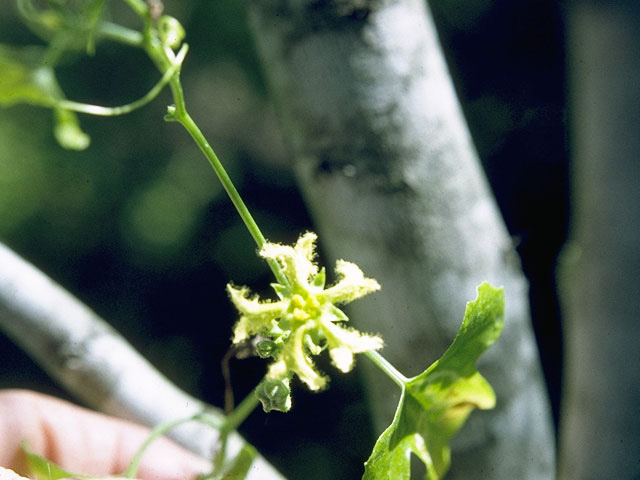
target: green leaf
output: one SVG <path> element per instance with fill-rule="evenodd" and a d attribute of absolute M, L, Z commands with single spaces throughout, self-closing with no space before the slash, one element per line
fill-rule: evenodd
<path fill-rule="evenodd" d="M 39 64 L 39 59 L 43 52 L 39 49 L 31 48 L 17 49 L 0 44 L 0 107 L 7 107 L 20 103 L 55 108 L 55 116 L 54 135 L 59 144 L 64 148 L 74 150 L 82 150 L 88 147 L 90 140 L 89 136 L 81 130 L 77 117 L 74 112 L 55 107 L 64 97 L 52 68 Z"/>
<path fill-rule="evenodd" d="M 241 450 L 233 460 L 226 465 L 222 473 L 213 477 L 217 480 L 244 480 L 248 474 L 252 464 L 257 456 L 257 451 L 250 445 L 244 444 Z"/>
<path fill-rule="evenodd" d="M 65 470 L 59 466 L 43 457 L 36 454 L 31 451 L 26 441 L 21 445 L 27 460 L 27 465 L 30 473 L 30 477 L 40 480 L 56 480 L 66 478 L 74 478 L 78 479 L 83 478 L 89 478 L 88 476 L 75 474 Z"/>
<path fill-rule="evenodd" d="M 0 83 L 0 106 L 7 107 L 19 103 L 26 103 L 51 106 L 55 103 L 55 96 L 57 84 L 51 85 L 55 80 L 52 69 L 38 65 L 38 59 L 43 53 L 42 49 L 30 48 L 19 49 L 0 44 Z"/>
<path fill-rule="evenodd" d="M 462 325 L 452 344 L 442 356 L 421 374 L 406 381 L 402 388 L 401 398 L 392 423 L 381 435 L 374 446 L 371 456 L 365 464 L 364 480 L 379 480 L 386 479 L 409 480 L 411 471 L 411 454 L 416 455 L 426 466 L 428 480 L 439 480 L 450 467 L 450 440 L 463 425 L 474 408 L 489 409 L 495 405 L 495 395 L 490 385 L 478 372 L 475 365 L 480 355 L 496 341 L 500 334 L 504 321 L 504 293 L 502 288 L 495 288 L 485 282 L 479 286 L 477 299 L 468 303 Z"/>
<path fill-rule="evenodd" d="M 56 58 L 66 51 L 76 50 L 80 51 L 84 50 L 90 55 L 95 54 L 96 37 L 100 35 L 99 28 L 105 9 L 106 0 L 76 0 L 72 1 L 60 0 L 41 2 L 34 2 L 30 0 L 16 0 L 22 19 L 31 30 L 48 43 L 56 52 Z"/>

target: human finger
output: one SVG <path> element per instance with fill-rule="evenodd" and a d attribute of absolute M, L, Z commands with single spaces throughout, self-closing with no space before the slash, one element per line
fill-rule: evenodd
<path fill-rule="evenodd" d="M 0 465 L 8 467 L 23 475 L 27 473 L 26 460 L 21 448 L 22 441 L 26 440 L 33 452 L 45 457 L 69 471 L 91 475 L 117 475 L 123 473 L 134 455 L 148 436 L 150 430 L 141 426 L 82 408 L 55 398 L 23 390 L 7 390 L 0 393 Z M 137 476 L 143 480 L 184 480 L 207 471 L 209 463 L 162 437 L 152 444 L 144 455 Z"/>

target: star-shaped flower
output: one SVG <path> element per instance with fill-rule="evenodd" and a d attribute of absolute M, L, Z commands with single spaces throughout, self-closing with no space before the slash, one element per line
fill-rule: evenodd
<path fill-rule="evenodd" d="M 289 395 L 282 396 L 283 389 L 288 390 L 289 380 L 294 373 L 313 391 L 325 387 L 327 379 L 317 371 L 311 357 L 328 348 L 333 364 L 343 372 L 351 371 L 354 361 L 353 354 L 382 348 L 383 343 L 381 337 L 364 334 L 341 325 L 349 319 L 336 305 L 348 303 L 381 288 L 375 280 L 366 278 L 358 266 L 350 262 L 339 260 L 335 269 L 338 280 L 335 285 L 325 288 L 325 270 L 320 268 L 314 263 L 316 234 L 309 232 L 301 236 L 294 247 L 270 243 L 266 243 L 259 253 L 263 258 L 277 260 L 289 284 L 271 284 L 278 297 L 278 301 L 263 301 L 250 297 L 249 289 L 227 286 L 231 300 L 242 315 L 234 328 L 233 343 L 237 344 L 257 335 L 269 338 L 258 343 L 258 350 L 266 357 L 271 357 L 275 360 L 270 366 L 265 380 L 260 390 L 268 397 L 270 391 L 277 392 L 282 401 L 268 409 L 288 410 L 291 402 Z"/>

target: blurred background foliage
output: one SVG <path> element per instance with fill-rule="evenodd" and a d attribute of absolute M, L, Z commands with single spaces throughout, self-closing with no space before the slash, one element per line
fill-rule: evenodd
<path fill-rule="evenodd" d="M 236 316 L 223 288 L 228 281 L 267 290 L 271 274 L 256 257 L 254 245 L 205 160 L 182 128 L 162 121 L 170 95 L 165 92 L 149 106 L 126 116 L 112 118 L 80 117 L 83 129 L 93 138 L 90 148 L 79 153 L 60 149 L 52 134 L 52 111 L 21 105 L 0 110 L 0 239 L 42 269 L 109 321 L 177 385 L 213 404 L 222 406 L 224 385 L 219 366 L 229 344 L 230 331 Z M 554 272 L 556 257 L 566 235 L 568 206 L 564 81 L 563 16 L 556 1 L 536 0 L 488 2 L 481 0 L 440 0 L 431 4 L 450 66 L 476 145 L 531 283 L 533 317 L 556 415 L 562 357 Z M 248 28 L 242 1 L 235 0 L 165 0 L 166 11 L 184 24 L 191 49 L 182 73 L 188 108 L 215 148 L 268 239 L 290 243 L 312 226 L 288 165 L 288 155 Z M 296 388 L 293 411 L 287 415 L 254 413 L 240 431 L 291 479 L 358 479 L 374 438 L 356 375 L 341 376 L 326 362 L 323 368 L 332 375 L 331 389 L 316 396 Z M 115 106 L 136 99 L 157 81 L 159 75 L 141 51 L 114 43 L 98 43 L 94 56 L 69 58 L 57 69 L 61 86 L 71 100 Z M 0 388 L 25 387 L 63 395 L 18 348 L 0 336 Z M 19 45 L 41 44 L 19 20 L 12 0 L 0 12 L 0 43 Z M 253 360 L 234 361 L 232 378 L 237 398 L 246 394 L 265 372 L 261 362 Z M 112 17 L 135 27 L 135 21 L 121 2 L 108 1 Z"/>

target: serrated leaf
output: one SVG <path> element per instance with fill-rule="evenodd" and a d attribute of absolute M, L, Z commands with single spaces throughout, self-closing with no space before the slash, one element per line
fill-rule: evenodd
<path fill-rule="evenodd" d="M 30 477 L 40 480 L 57 480 L 67 478 L 74 478 L 78 479 L 83 478 L 89 478 L 88 476 L 72 473 L 43 457 L 32 452 L 26 442 L 23 442 L 22 447 L 25 454 L 30 475 Z"/>
<path fill-rule="evenodd" d="M 365 465 L 363 480 L 381 480 L 385 479 L 409 480 L 411 472 L 410 454 L 415 454 L 425 465 L 427 470 L 426 479 L 435 480 L 441 479 L 450 466 L 450 440 L 463 425 L 469 415 L 475 408 L 488 409 L 495 405 L 495 395 L 490 385 L 478 372 L 475 365 L 479 356 L 497 340 L 503 327 L 504 317 L 504 289 L 493 287 L 485 282 L 479 286 L 477 299 L 468 303 L 462 325 L 452 344 L 442 356 L 420 375 L 407 380 L 403 387 L 400 401 L 392 423 L 381 435 L 374 446 L 372 453 Z"/>
<path fill-rule="evenodd" d="M 427 467 L 427 480 L 437 480 L 434 467 L 423 437 L 417 432 L 412 432 L 419 424 L 415 422 L 423 410 L 412 397 L 406 394 L 406 389 L 403 388 L 398 407 L 392 423 L 379 437 L 368 460 L 365 464 L 365 472 L 362 480 L 409 480 L 411 475 L 411 453 L 416 454 Z M 413 429 L 409 426 L 413 424 Z"/>

